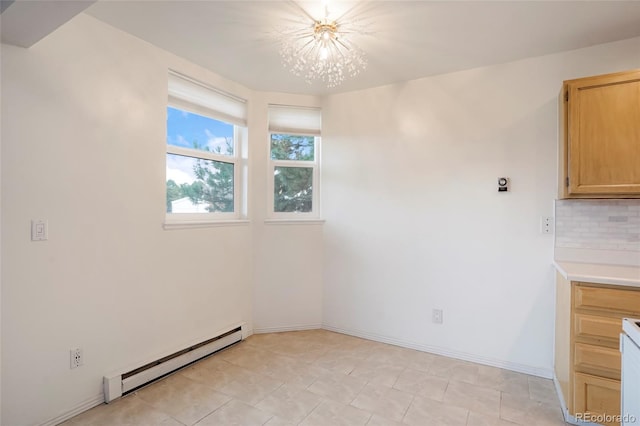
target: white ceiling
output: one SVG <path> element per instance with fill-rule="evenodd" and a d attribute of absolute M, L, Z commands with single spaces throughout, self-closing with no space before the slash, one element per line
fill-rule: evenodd
<path fill-rule="evenodd" d="M 309 84 L 282 68 L 279 55 L 279 45 L 273 34 L 279 29 L 300 21 L 301 6 L 320 18 L 321 1 L 290 2 L 282 1 L 151 1 L 101 0 L 89 7 L 85 12 L 109 24 L 255 90 L 313 94 L 324 94 L 366 88 L 443 73 L 499 63 L 633 37 L 640 36 L 640 1 L 374 1 L 342 2 L 331 0 L 330 5 L 335 12 L 346 11 L 351 18 L 368 24 L 369 34 L 359 36 L 354 40 L 367 54 L 369 64 L 365 72 L 333 89 L 328 89 L 321 83 Z"/>
<path fill-rule="evenodd" d="M 364 73 L 334 89 L 328 89 L 321 83 L 310 85 L 282 68 L 278 51 L 279 44 L 273 35 L 276 29 L 298 21 L 301 13 L 294 3 L 282 1 L 99 1 L 86 11 L 97 18 L 253 89 L 267 91 L 320 94 L 366 88 L 438 74 L 578 48 L 640 35 L 640 1 L 614 2 L 610 1 L 363 1 L 346 3 L 333 0 L 329 3 L 333 9 L 349 10 L 349 16 L 368 23 L 370 34 L 358 37 L 355 41 L 367 53 L 369 65 Z M 322 2 L 302 2 L 304 9 L 320 12 Z"/>

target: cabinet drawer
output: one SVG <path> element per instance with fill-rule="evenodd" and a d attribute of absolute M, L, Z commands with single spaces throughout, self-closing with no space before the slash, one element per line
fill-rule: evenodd
<path fill-rule="evenodd" d="M 576 314 L 574 317 L 574 333 L 575 337 L 596 339 L 601 340 L 607 340 L 613 342 L 618 342 L 620 334 L 622 331 L 622 320 L 619 318 L 604 317 L 600 316 L 583 314 Z"/>
<path fill-rule="evenodd" d="M 591 372 L 596 371 L 600 374 L 616 379 L 620 379 L 621 363 L 621 355 L 618 349 L 580 343 L 576 343 L 574 351 L 574 365 L 576 371 Z"/>
<path fill-rule="evenodd" d="M 622 314 L 640 314 L 640 291 L 619 289 L 615 288 L 601 288 L 578 285 L 575 286 L 574 302 L 575 308 L 603 310 L 621 313 Z"/>
<path fill-rule="evenodd" d="M 609 426 L 620 425 L 618 421 L 620 414 L 620 403 L 621 399 L 620 390 L 620 381 L 603 378 L 580 373 L 575 373 L 574 380 L 574 416 L 586 420 L 590 420 L 587 416 L 591 416 L 592 421 L 599 420 L 598 424 L 604 420 L 609 420 L 611 421 L 602 423 Z"/>

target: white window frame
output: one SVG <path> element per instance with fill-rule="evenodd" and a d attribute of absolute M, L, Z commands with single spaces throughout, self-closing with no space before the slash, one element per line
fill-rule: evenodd
<path fill-rule="evenodd" d="M 187 97 L 175 97 L 169 93 L 167 106 L 183 111 L 195 114 L 233 125 L 233 155 L 224 155 L 202 150 L 175 146 L 166 144 L 165 165 L 166 163 L 166 154 L 172 154 L 190 157 L 196 159 L 209 160 L 233 164 L 234 172 L 234 186 L 233 190 L 234 204 L 234 212 L 186 213 L 170 213 L 165 211 L 165 229 L 179 228 L 183 227 L 248 223 L 247 216 L 248 149 L 248 143 L 246 123 L 236 124 L 239 120 L 233 118 L 238 114 L 230 115 L 208 108 L 205 102 L 197 103 Z M 185 80 L 194 87 L 201 86 L 204 91 L 209 90 L 220 97 L 228 96 L 231 101 L 246 102 L 203 83 L 191 79 L 178 73 L 170 71 L 170 78 L 180 78 Z"/>
<path fill-rule="evenodd" d="M 321 187 L 321 109 L 316 107 L 269 104 L 268 108 L 269 114 L 268 125 L 268 142 L 267 211 L 267 222 L 321 221 Z M 310 212 L 276 212 L 274 188 L 275 184 L 275 167 L 309 167 L 313 168 L 312 177 L 313 181 L 312 208 Z M 279 134 L 314 137 L 314 161 L 283 160 L 275 160 L 271 158 L 271 139 L 273 134 Z"/>
<path fill-rule="evenodd" d="M 268 196 L 268 213 L 267 218 L 275 220 L 315 220 L 320 219 L 320 151 L 321 137 L 316 134 L 297 132 L 269 131 L 268 170 L 267 186 Z M 313 182 L 312 191 L 312 208 L 310 212 L 275 212 L 275 167 L 297 167 L 312 168 L 312 176 Z M 310 136 L 314 137 L 314 161 L 287 160 L 277 160 L 271 158 L 271 139 L 273 134 L 282 134 L 296 136 Z"/>

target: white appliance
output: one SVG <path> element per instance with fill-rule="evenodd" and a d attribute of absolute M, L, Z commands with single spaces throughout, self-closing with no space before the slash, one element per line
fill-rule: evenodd
<path fill-rule="evenodd" d="M 620 349 L 622 354 L 621 413 L 622 426 L 636 426 L 640 425 L 640 319 L 623 318 L 623 330 L 620 341 Z"/>

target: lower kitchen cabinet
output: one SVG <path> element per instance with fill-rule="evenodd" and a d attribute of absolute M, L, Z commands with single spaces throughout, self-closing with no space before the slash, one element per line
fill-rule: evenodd
<path fill-rule="evenodd" d="M 619 425 L 620 411 L 620 391 L 621 357 L 619 350 L 619 343 L 623 317 L 640 317 L 640 288 L 631 286 L 617 286 L 605 284 L 569 281 L 558 272 L 556 282 L 556 317 L 555 374 L 563 395 L 565 405 L 570 415 L 577 419 L 599 419 L 598 423 L 608 425 Z"/>
<path fill-rule="evenodd" d="M 574 375 L 574 408 L 576 413 L 584 414 L 589 413 L 591 418 L 603 419 L 602 423 L 608 426 L 619 425 L 620 423 L 616 421 L 620 412 L 621 401 L 620 398 L 620 381 L 600 377 L 576 372 Z"/>

